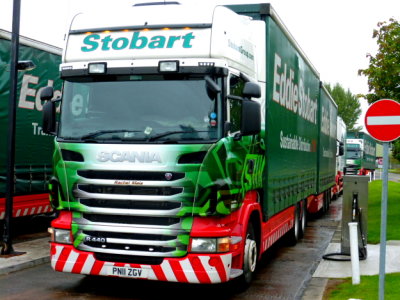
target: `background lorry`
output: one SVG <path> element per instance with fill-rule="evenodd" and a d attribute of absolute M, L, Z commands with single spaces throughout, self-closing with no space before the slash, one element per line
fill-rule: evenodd
<path fill-rule="evenodd" d="M 336 173 L 335 182 L 336 184 L 334 188 L 334 194 L 337 196 L 343 193 L 343 179 L 346 163 L 346 158 L 344 154 L 346 153 L 346 145 L 347 127 L 345 123 L 339 115 L 337 118 L 337 142 L 336 165 Z"/>
<path fill-rule="evenodd" d="M 43 103 L 40 99 L 40 90 L 48 85 L 53 86 L 57 90 L 56 95 L 60 93 L 61 85 L 59 70 L 59 66 L 61 59 L 61 49 L 44 43 L 20 36 L 19 61 L 30 60 L 35 63 L 36 68 L 30 71 L 22 71 L 18 73 L 17 115 L 16 124 L 16 150 L 14 203 L 13 208 L 13 217 L 19 217 L 44 213 L 51 211 L 49 200 L 47 182 L 52 172 L 51 163 L 51 157 L 53 150 L 53 137 L 44 134 L 41 128 L 42 115 L 41 111 Z M 11 35 L 8 31 L 0 30 L 0 127 L 2 139 L 0 139 L 0 221 L 5 215 L 6 163 L 8 124 L 8 105 L 10 86 L 10 77 Z"/>
<path fill-rule="evenodd" d="M 51 180 L 51 202 L 61 214 L 52 222 L 51 265 L 57 271 L 85 274 L 195 283 L 221 283 L 237 278 L 244 286 L 250 282 L 262 253 L 283 236 L 293 245 L 305 233 L 307 212 L 313 213 L 328 209 L 335 182 L 337 106 L 319 81 L 319 75 L 269 4 L 235 5 L 199 8 L 168 3 L 149 6 L 141 5 L 110 12 L 77 15 L 73 19 L 67 37 L 60 71 L 64 81 L 60 121 L 56 123 L 56 101 L 48 101 L 44 107 L 44 130 L 57 136 L 53 158 L 54 174 Z M 42 91 L 42 100 L 49 100 L 54 96 L 52 87 Z"/>
<path fill-rule="evenodd" d="M 362 132 L 348 132 L 346 142 L 346 174 L 363 175 L 371 174 L 372 178 L 374 172 L 376 168 L 376 142 L 371 136 L 366 133 Z"/>

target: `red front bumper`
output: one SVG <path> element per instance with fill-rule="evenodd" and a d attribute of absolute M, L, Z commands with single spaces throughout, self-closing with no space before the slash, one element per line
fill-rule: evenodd
<path fill-rule="evenodd" d="M 221 254 L 189 254 L 183 258 L 165 258 L 160 265 L 131 264 L 114 262 L 108 262 L 97 260 L 92 252 L 79 251 L 71 245 L 67 245 L 55 243 L 51 243 L 51 264 L 53 269 L 57 271 L 91 275 L 130 277 L 125 274 L 116 275 L 112 273 L 113 267 L 126 267 L 135 269 L 135 272 L 142 270 L 144 271 L 139 273 L 147 275 L 143 279 L 174 282 L 189 283 L 199 283 L 203 284 L 227 282 L 230 279 L 232 255 L 231 253 Z"/>

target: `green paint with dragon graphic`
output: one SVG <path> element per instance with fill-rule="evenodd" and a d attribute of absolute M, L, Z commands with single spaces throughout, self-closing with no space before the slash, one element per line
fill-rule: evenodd
<path fill-rule="evenodd" d="M 173 196 L 167 200 L 183 203 L 174 216 L 181 219 L 180 227 L 170 231 L 165 229 L 164 234 L 172 234 L 178 232 L 177 239 L 183 245 L 188 245 L 194 215 L 204 216 L 227 215 L 240 208 L 244 197 L 247 191 L 262 188 L 262 179 L 265 162 L 264 150 L 258 137 L 243 137 L 239 139 L 227 137 L 212 145 L 151 145 L 129 146 L 65 143 L 56 142 L 56 150 L 53 157 L 55 174 L 59 181 L 60 189 L 63 193 L 59 200 L 59 209 L 67 209 L 73 211 L 72 231 L 74 238 L 74 246 L 79 249 L 79 245 L 85 241 L 85 232 L 90 231 L 92 227 L 88 222 L 84 221 L 85 214 L 89 213 L 90 208 L 80 202 L 79 187 L 91 182 L 79 175 L 79 171 L 86 170 L 117 170 L 147 172 L 184 173 L 184 177 L 180 180 L 167 182 L 169 187 L 183 187 L 183 192 Z M 155 163 L 149 164 L 122 163 L 108 162 L 102 163 L 98 161 L 98 153 L 109 148 L 136 150 L 140 148 L 157 151 L 161 155 L 162 161 L 161 166 Z M 205 152 L 203 163 L 193 164 L 182 164 L 177 162 L 182 155 L 195 152 Z M 63 159 L 63 151 L 71 151 L 79 153 L 83 156 L 85 162 L 69 161 Z M 186 247 L 178 248 L 174 254 L 180 257 L 186 253 Z M 175 242 L 169 242 L 170 246 L 174 246 Z M 142 185 L 146 185 L 145 180 Z"/>

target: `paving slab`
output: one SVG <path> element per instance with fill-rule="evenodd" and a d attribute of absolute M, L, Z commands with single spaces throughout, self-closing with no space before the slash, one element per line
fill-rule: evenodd
<path fill-rule="evenodd" d="M 0 257 L 0 275 L 6 274 L 45 263 L 50 261 L 49 252 L 49 237 L 42 238 L 14 244 L 13 247 L 15 252 L 24 252 L 24 254 L 19 255 L 15 256 L 5 257 Z"/>
<path fill-rule="evenodd" d="M 312 277 L 327 278 L 341 278 L 352 277 L 351 261 L 334 261 L 322 259 Z M 379 260 L 380 246 L 379 244 L 375 245 L 367 244 L 367 250 L 368 252 L 367 259 L 360 261 L 360 275 L 375 275 L 379 274 Z M 386 247 L 386 260 L 385 273 L 391 273 L 400 272 L 400 241 L 388 241 Z M 325 254 L 330 253 L 340 253 L 340 243 L 330 243 L 327 248 Z"/>

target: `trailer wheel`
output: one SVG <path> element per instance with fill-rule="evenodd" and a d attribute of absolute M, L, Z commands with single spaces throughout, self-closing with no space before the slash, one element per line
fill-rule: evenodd
<path fill-rule="evenodd" d="M 252 223 L 249 223 L 246 235 L 246 241 L 244 249 L 243 273 L 239 279 L 238 277 L 238 286 L 239 290 L 246 290 L 249 286 L 252 280 L 257 266 L 258 258 L 258 247 L 253 226 Z"/>
<path fill-rule="evenodd" d="M 295 246 L 300 238 L 300 226 L 301 228 L 300 221 L 300 208 L 298 203 L 295 207 L 294 218 L 294 223 L 292 228 L 287 232 L 286 237 L 287 244 L 290 246 Z"/>
<path fill-rule="evenodd" d="M 328 212 L 330 208 L 331 198 L 331 193 L 328 189 L 328 191 L 326 191 L 326 200 L 325 198 L 326 206 L 326 212 Z"/>
<path fill-rule="evenodd" d="M 330 203 L 330 193 L 329 191 L 325 191 L 324 194 L 323 205 L 322 210 L 322 214 L 324 214 L 328 212 L 329 211 Z"/>
<path fill-rule="evenodd" d="M 304 200 L 302 201 L 301 202 L 301 210 L 300 214 L 301 214 L 299 222 L 301 222 L 300 223 L 299 230 L 300 228 L 299 236 L 300 238 L 304 237 L 304 235 L 306 230 L 307 220 L 307 208 L 306 201 Z"/>

